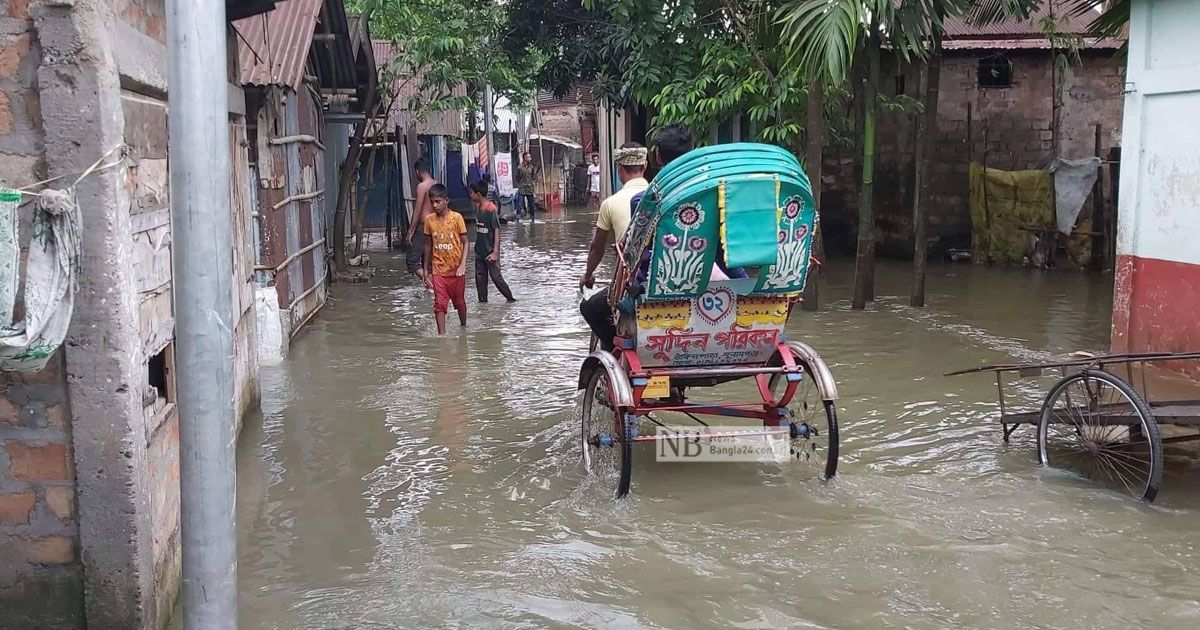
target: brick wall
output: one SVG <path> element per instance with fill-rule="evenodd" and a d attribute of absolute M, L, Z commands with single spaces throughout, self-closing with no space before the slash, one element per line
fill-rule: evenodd
<path fill-rule="evenodd" d="M 79 561 L 71 435 L 61 352 L 38 374 L 0 373 L 0 541 L 0 618 L 0 628 L 71 627 L 82 624 L 82 571 Z"/>
<path fill-rule="evenodd" d="M 0 629 L 96 627 L 133 628 L 163 627 L 169 617 L 178 588 L 180 558 L 179 425 L 174 396 L 172 276 L 163 0 L 77 0 L 67 4 L 10 0 L 0 7 L 0 184 L 22 187 L 50 176 L 78 173 L 101 154 L 123 142 L 129 149 L 127 169 L 109 169 L 77 186 L 87 238 L 83 245 L 79 295 L 66 345 L 41 374 L 0 374 Z M 237 392 L 239 411 L 251 409 L 257 401 L 254 314 L 246 297 L 237 324 Z M 248 230 L 241 228 L 236 273 L 238 294 L 249 294 L 252 263 Z M 249 224 L 248 195 L 234 193 L 234 216 Z M 246 184 L 245 159 L 234 162 L 235 180 Z M 230 123 L 244 126 L 243 111 L 231 111 Z M 20 214 L 27 240 L 31 205 Z"/>
<path fill-rule="evenodd" d="M 1053 156 L 1053 102 L 1052 63 L 1049 51 L 1014 51 L 1007 54 L 1014 67 L 1011 88 L 979 88 L 977 78 L 979 59 L 990 52 L 965 51 L 947 53 L 942 70 L 932 197 L 929 211 L 930 233 L 939 239 L 933 254 L 950 247 L 969 247 L 971 227 L 968 206 L 968 102 L 972 109 L 972 140 L 974 160 L 982 162 L 986 148 L 988 166 L 1008 170 L 1043 168 Z M 1103 125 L 1102 156 L 1119 143 L 1123 104 L 1123 69 L 1109 51 L 1085 51 L 1081 65 L 1070 70 L 1059 125 L 1060 155 L 1069 159 L 1094 155 L 1095 124 Z M 910 115 L 887 112 L 880 115 L 876 173 L 876 225 L 881 255 L 911 256 L 914 129 Z M 831 147 L 826 153 L 822 218 L 828 240 L 834 249 L 853 250 L 856 225 L 860 155 L 857 147 Z M 881 81 L 890 95 L 897 75 L 903 75 L 907 95 L 919 97 L 919 71 L 885 60 Z"/>
<path fill-rule="evenodd" d="M 59 352 L 39 374 L 0 373 L 0 628 L 80 625 L 82 618 L 82 576 L 77 549 L 78 541 L 70 425 L 62 356 Z M 0 184 L 17 188 L 44 179 L 43 135 L 36 82 L 40 48 L 28 11 L 29 0 L 10 0 L 0 12 Z M 32 204 L 26 204 L 19 213 L 26 242 Z"/>
<path fill-rule="evenodd" d="M 566 139 L 582 145 L 580 118 L 580 107 L 574 104 L 562 104 L 538 110 L 541 116 L 540 125 L 540 133 L 550 136 Z M 531 132 L 538 133 L 538 128 L 534 127 Z"/>
<path fill-rule="evenodd" d="M 165 43 L 166 39 L 165 26 L 165 5 L 163 0 L 107 0 L 116 17 L 157 41 Z"/>

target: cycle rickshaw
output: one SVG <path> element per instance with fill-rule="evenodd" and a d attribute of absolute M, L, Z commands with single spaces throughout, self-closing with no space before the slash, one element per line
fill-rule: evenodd
<path fill-rule="evenodd" d="M 749 437 L 786 443 L 788 457 L 803 460 L 826 479 L 835 475 L 838 457 L 837 388 L 832 374 L 817 352 L 802 342 L 785 338 L 785 324 L 808 276 L 816 209 L 807 177 L 795 157 L 780 148 L 764 144 L 736 143 L 695 150 L 669 164 L 656 176 L 631 217 L 630 229 L 617 247 L 618 262 L 610 287 L 609 301 L 617 327 L 614 352 L 594 349 L 581 366 L 578 385 L 583 392 L 581 430 L 583 462 L 588 471 L 606 473 L 615 481 L 617 498 L 629 492 L 635 443 L 678 440 L 705 441 Z M 694 401 L 691 392 L 742 379 L 753 379 L 757 395 L 748 400 Z M 735 429 L 714 429 L 704 417 L 740 418 L 758 422 Z M 697 424 L 669 425 L 660 416 L 688 418 Z"/>

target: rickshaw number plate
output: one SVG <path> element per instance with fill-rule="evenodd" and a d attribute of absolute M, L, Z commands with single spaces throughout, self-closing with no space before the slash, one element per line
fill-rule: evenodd
<path fill-rule="evenodd" d="M 669 397 L 670 383 L 670 377 L 665 375 L 660 376 L 654 376 L 650 378 L 643 393 L 643 398 L 665 398 Z"/>

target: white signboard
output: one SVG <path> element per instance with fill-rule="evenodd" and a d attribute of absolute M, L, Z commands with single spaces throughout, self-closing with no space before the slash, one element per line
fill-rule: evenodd
<path fill-rule="evenodd" d="M 668 366 L 757 364 L 767 360 L 776 352 L 778 343 L 783 341 L 783 330 L 788 314 L 788 299 L 782 296 L 737 296 L 729 289 L 715 284 L 695 299 L 644 303 L 638 306 L 638 356 L 644 367 Z"/>
<path fill-rule="evenodd" d="M 513 179 L 512 158 L 510 153 L 500 153 L 495 156 L 496 172 L 496 183 L 498 194 L 503 197 L 511 196 L 515 194 L 515 189 Z"/>

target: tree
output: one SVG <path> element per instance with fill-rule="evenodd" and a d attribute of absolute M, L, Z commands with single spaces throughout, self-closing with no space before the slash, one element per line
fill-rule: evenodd
<path fill-rule="evenodd" d="M 913 211 L 914 234 L 913 277 L 910 305 L 916 307 L 925 307 L 928 249 L 928 206 L 931 200 L 931 172 L 934 159 L 938 127 L 937 111 L 940 92 L 941 58 L 941 34 L 935 34 L 930 57 L 926 63 L 923 81 L 923 113 L 917 123 Z"/>
<path fill-rule="evenodd" d="M 433 112 L 454 109 L 479 110 L 483 84 L 490 84 L 498 96 L 505 96 L 518 107 L 529 103 L 540 58 L 535 50 L 519 57 L 497 52 L 491 45 L 500 40 L 507 19 L 503 7 L 489 0 L 424 0 L 417 2 L 390 0 L 348 0 L 347 9 L 368 16 L 373 37 L 389 40 L 397 54 L 379 69 L 378 86 L 363 104 L 367 119 L 357 124 L 339 174 L 338 198 L 334 215 L 334 265 L 338 272 L 347 271 L 345 220 L 363 145 L 371 131 L 379 131 L 375 121 L 381 117 L 385 120 L 393 107 L 405 107 L 417 121 Z M 419 88 L 411 98 L 398 103 L 399 88 L 409 82 L 419 82 Z M 457 94 L 459 86 L 467 86 L 466 95 Z"/>
<path fill-rule="evenodd" d="M 943 33 L 945 19 L 951 16 L 963 15 L 970 6 L 969 0 L 907 0 L 898 3 L 893 0 L 790 0 L 779 10 L 778 15 L 790 43 L 794 46 L 804 68 L 835 84 L 844 83 L 854 71 L 861 97 L 863 173 L 860 190 L 858 239 L 852 309 L 862 309 L 873 296 L 874 256 L 875 247 L 873 194 L 875 162 L 876 122 L 880 98 L 879 83 L 880 56 L 885 46 L 902 60 L 925 59 L 931 54 L 931 44 Z M 1003 3 L 1011 0 L 994 0 Z"/>
<path fill-rule="evenodd" d="M 842 139 L 851 122 L 842 114 L 848 98 L 842 86 L 812 81 L 794 55 L 790 55 L 775 13 L 780 2 L 772 0 L 684 0 L 665 5 L 641 0 L 584 0 L 582 7 L 577 0 L 514 0 L 510 6 L 510 34 L 519 46 L 532 45 L 549 52 L 539 80 L 540 86 L 560 93 L 579 81 L 593 82 L 594 92 L 616 106 L 629 105 L 643 106 L 654 112 L 650 132 L 672 123 L 686 124 L 704 142 L 712 126 L 741 118 L 743 136 L 787 147 L 806 162 L 815 195 L 820 195 L 820 163 L 827 118 L 831 123 L 831 135 Z M 816 309 L 818 279 L 813 277 L 804 307 Z M 819 229 L 813 251 L 821 252 Z"/>
<path fill-rule="evenodd" d="M 613 84 L 612 77 L 620 77 L 620 36 L 626 29 L 609 18 L 607 0 L 585 3 L 580 0 L 508 0 L 507 5 L 507 19 L 500 44 L 511 58 L 519 58 L 533 49 L 540 52 L 544 57 L 534 77 L 537 86 L 560 97 L 581 82 L 598 82 L 606 86 Z"/>

